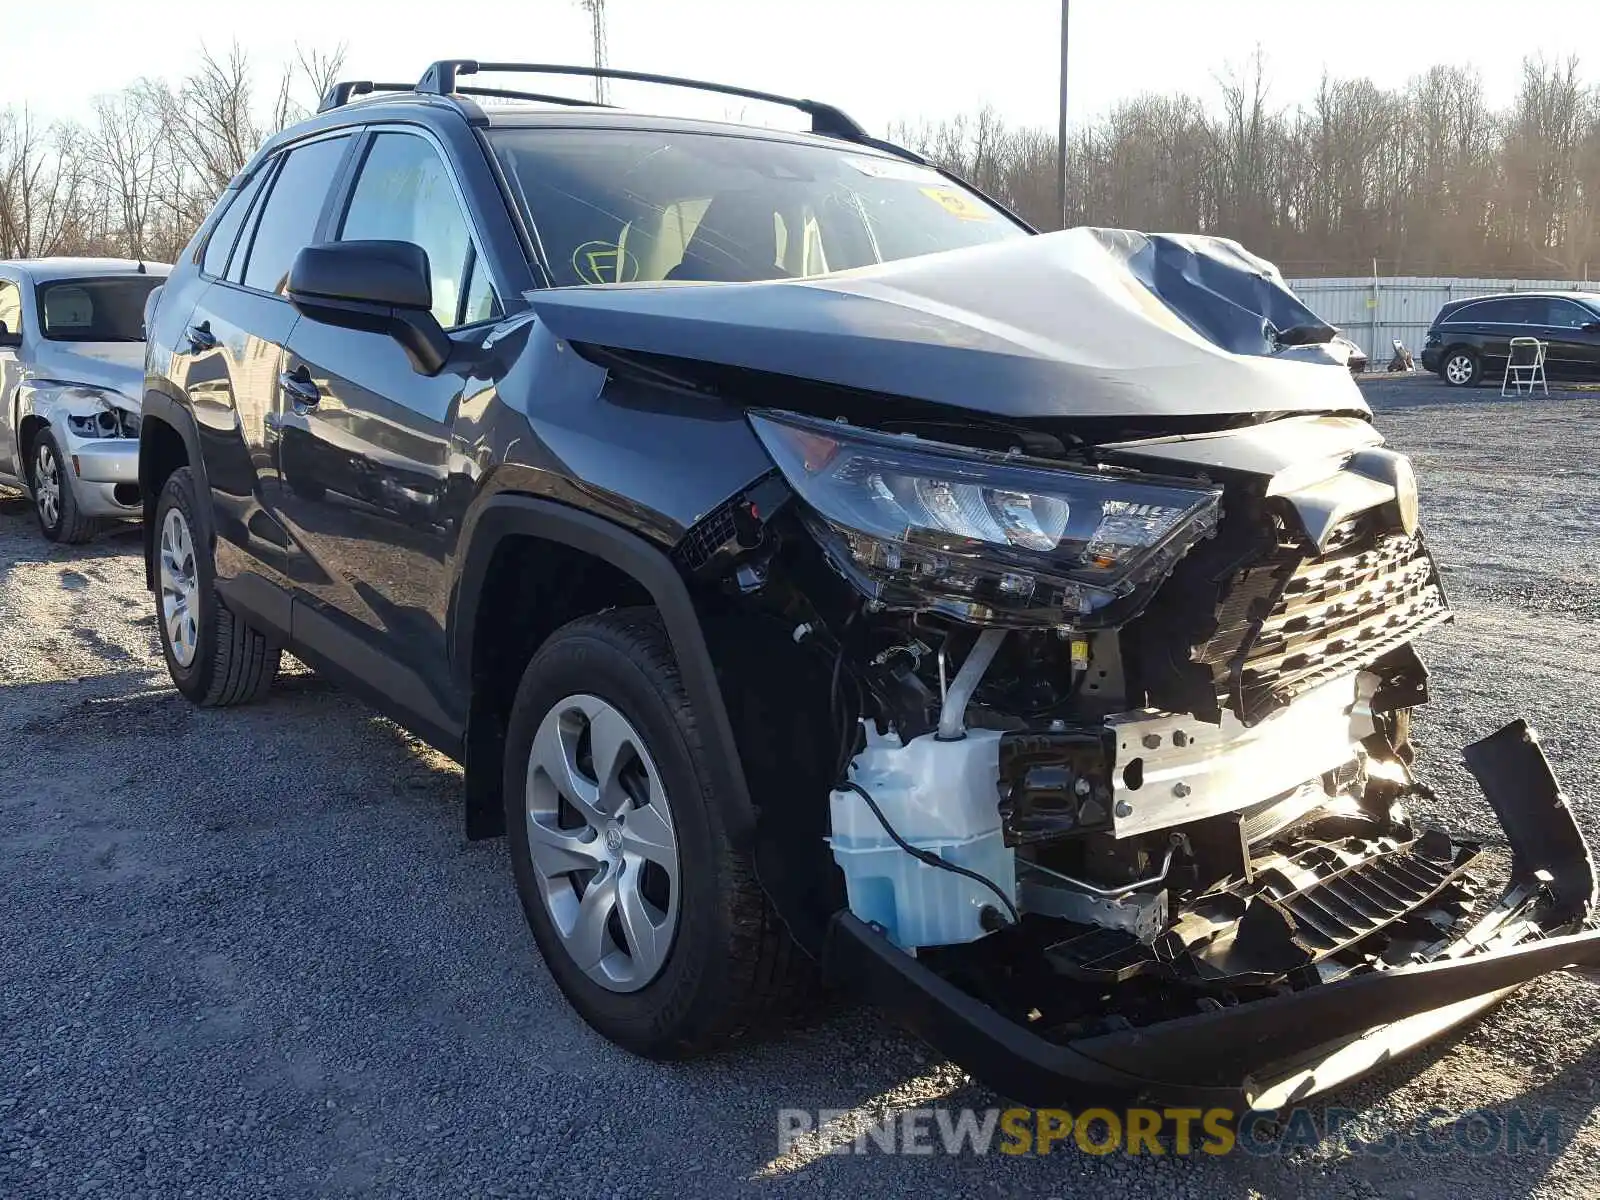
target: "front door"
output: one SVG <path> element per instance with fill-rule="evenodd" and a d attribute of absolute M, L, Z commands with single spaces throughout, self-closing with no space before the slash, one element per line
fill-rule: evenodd
<path fill-rule="evenodd" d="M 370 679 L 421 730 L 447 734 L 463 717 L 449 676 L 445 632 L 452 554 L 472 482 L 452 468 L 451 433 L 457 406 L 472 380 L 449 365 L 433 378 L 415 371 L 399 344 L 387 335 L 334 328 L 306 318 L 295 328 L 283 366 L 277 403 L 279 512 L 293 541 L 304 548 L 315 564 L 316 585 L 301 589 L 317 602 L 294 609 L 294 639 Z M 380 130 L 366 144 L 342 218 L 333 222 L 337 240 L 395 239 L 421 245 L 429 256 L 434 316 L 450 332 L 497 316 L 498 302 L 480 262 L 445 159 L 436 144 L 417 132 Z"/>
<path fill-rule="evenodd" d="M 22 467 L 15 454 L 15 416 L 16 394 L 22 375 L 20 346 L 0 346 L 0 474 L 20 478 Z M 22 335 L 22 302 L 20 285 L 14 280 L 0 277 L 0 320 L 10 335 Z"/>
<path fill-rule="evenodd" d="M 1542 301 L 1546 307 L 1544 327 L 1539 336 L 1548 342 L 1546 367 L 1548 376 L 1569 379 L 1600 378 L 1600 319 L 1588 308 L 1570 299 L 1551 297 Z"/>

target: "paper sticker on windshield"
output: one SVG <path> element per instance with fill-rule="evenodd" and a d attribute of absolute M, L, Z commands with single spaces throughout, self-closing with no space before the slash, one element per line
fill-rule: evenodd
<path fill-rule="evenodd" d="M 941 188 L 921 188 L 921 192 L 937 203 L 953 216 L 965 220 L 988 221 L 991 217 L 991 212 L 963 193 L 954 190 Z"/>
<path fill-rule="evenodd" d="M 580 244 L 572 254 L 572 266 L 575 274 L 586 283 L 603 284 L 633 282 L 638 278 L 639 266 L 635 257 L 613 243 L 595 240 Z"/>
<path fill-rule="evenodd" d="M 849 158 L 844 161 L 856 171 L 873 178 L 888 179 L 913 182 L 939 182 L 942 178 L 935 170 L 913 163 L 894 160 L 866 158 Z"/>

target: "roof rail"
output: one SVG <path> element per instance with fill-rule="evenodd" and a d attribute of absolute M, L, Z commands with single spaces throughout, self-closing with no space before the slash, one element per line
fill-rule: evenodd
<path fill-rule="evenodd" d="M 318 113 L 329 111 L 349 103 L 353 98 L 375 92 L 411 92 L 415 90 L 413 84 L 376 82 L 368 80 L 337 81 L 327 92 L 317 109 Z"/>
<path fill-rule="evenodd" d="M 659 74 L 590 66 L 503 62 L 480 62 L 472 59 L 439 60 L 430 66 L 415 87 L 416 92 L 443 95 L 469 91 L 457 87 L 457 76 L 475 74 L 481 71 L 578 76 L 659 84 L 722 94 L 776 104 L 796 109 L 812 118 L 812 132 L 865 144 L 880 145 L 855 121 L 837 107 L 825 103 L 712 82 Z"/>
<path fill-rule="evenodd" d="M 473 86 L 469 87 L 458 86 L 455 93 L 461 95 L 531 100 L 561 105 L 600 108 L 608 108 L 613 106 L 599 102 L 574 97 L 525 91 Z"/>

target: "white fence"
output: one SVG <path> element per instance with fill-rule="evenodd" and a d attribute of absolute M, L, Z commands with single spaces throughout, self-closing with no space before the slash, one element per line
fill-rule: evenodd
<path fill-rule="evenodd" d="M 1589 290 L 1595 285 L 1568 280 L 1520 280 L 1436 277 L 1347 277 L 1288 280 L 1289 284 L 1307 306 L 1325 320 L 1343 330 L 1367 351 L 1374 364 L 1381 365 L 1391 355 L 1391 340 L 1398 339 L 1415 354 L 1419 355 L 1427 330 L 1440 307 L 1449 301 L 1473 296 L 1523 290 Z"/>

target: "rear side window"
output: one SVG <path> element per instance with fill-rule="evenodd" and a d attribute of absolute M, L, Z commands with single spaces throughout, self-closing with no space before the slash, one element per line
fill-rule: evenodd
<path fill-rule="evenodd" d="M 305 144 L 289 152 L 274 180 L 250 240 L 248 256 L 241 282 L 247 287 L 270 292 L 281 292 L 293 261 L 299 250 L 311 243 L 332 182 L 348 144 L 348 135 Z"/>
<path fill-rule="evenodd" d="M 226 273 L 229 259 L 241 228 L 262 185 L 270 170 L 261 170 L 237 192 L 224 194 L 230 198 L 225 210 L 208 238 L 202 261 L 202 272 L 208 276 L 221 277 Z"/>

